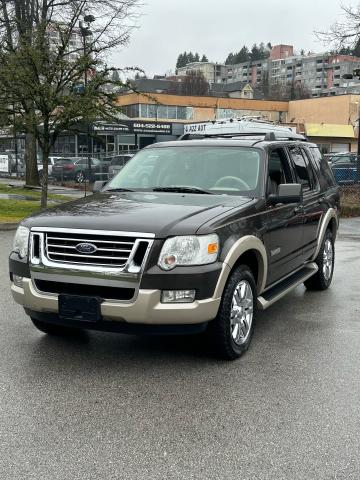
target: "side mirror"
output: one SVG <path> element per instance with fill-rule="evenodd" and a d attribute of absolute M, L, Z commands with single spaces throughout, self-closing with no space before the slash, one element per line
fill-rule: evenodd
<path fill-rule="evenodd" d="M 282 203 L 283 204 L 289 204 L 294 203 L 298 204 L 302 203 L 303 199 L 302 184 L 279 184 L 278 194 L 272 194 L 268 197 L 270 204 L 274 205 Z"/>
<path fill-rule="evenodd" d="M 93 185 L 92 192 L 95 193 L 99 192 L 104 186 L 107 182 L 106 181 L 98 180 L 96 181 L 95 181 Z"/>

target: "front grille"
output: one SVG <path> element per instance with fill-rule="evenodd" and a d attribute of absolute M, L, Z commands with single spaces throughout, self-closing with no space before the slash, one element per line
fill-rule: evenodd
<path fill-rule="evenodd" d="M 72 284 L 60 282 L 47 281 L 36 279 L 35 281 L 35 285 L 38 290 L 45 293 L 60 294 L 74 294 L 84 296 L 96 296 L 104 299 L 128 301 L 134 297 L 135 293 L 135 288 L 121 288 L 92 285 Z"/>
<path fill-rule="evenodd" d="M 108 266 L 120 268 L 124 268 L 136 243 L 136 238 L 132 237 L 108 235 L 100 235 L 88 233 L 47 232 L 45 235 L 45 254 L 49 260 L 56 262 L 86 265 L 103 266 Z M 83 243 L 92 244 L 95 248 L 93 253 L 82 253 L 77 250 L 76 246 Z"/>

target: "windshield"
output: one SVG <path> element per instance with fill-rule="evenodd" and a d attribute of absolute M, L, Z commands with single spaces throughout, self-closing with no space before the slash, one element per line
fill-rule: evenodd
<path fill-rule="evenodd" d="M 106 185 L 105 190 L 116 189 L 147 190 L 184 188 L 204 191 L 206 193 L 227 193 L 233 195 L 244 194 L 248 196 L 258 196 L 260 181 L 260 155 L 259 150 L 243 147 L 216 147 L 212 146 L 186 147 L 181 146 L 146 149 L 140 152 L 128 162 L 118 174 Z"/>

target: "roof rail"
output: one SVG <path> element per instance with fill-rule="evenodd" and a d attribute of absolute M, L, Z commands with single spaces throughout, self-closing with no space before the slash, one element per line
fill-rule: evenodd
<path fill-rule="evenodd" d="M 307 138 L 303 135 L 291 132 L 287 133 L 277 132 L 269 131 L 271 132 L 251 132 L 247 133 L 243 132 L 239 133 L 230 133 L 196 134 L 186 133 L 178 138 L 178 141 L 191 140 L 211 138 L 230 138 L 228 139 L 239 137 L 265 137 L 260 141 L 293 140 L 298 140 L 307 141 Z"/>

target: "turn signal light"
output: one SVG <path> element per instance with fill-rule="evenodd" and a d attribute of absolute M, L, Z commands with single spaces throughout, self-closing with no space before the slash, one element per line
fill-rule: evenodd
<path fill-rule="evenodd" d="M 210 243 L 212 244 L 208 244 L 208 254 L 216 254 L 218 251 L 218 243 Z"/>

